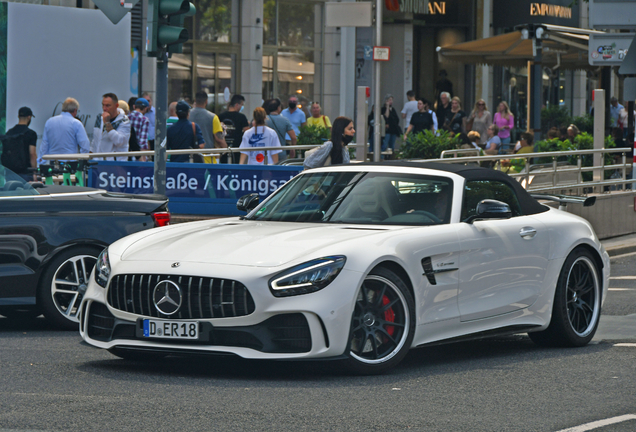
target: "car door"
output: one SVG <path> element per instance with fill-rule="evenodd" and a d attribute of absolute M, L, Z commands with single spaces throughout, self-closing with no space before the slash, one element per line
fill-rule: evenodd
<path fill-rule="evenodd" d="M 511 208 L 513 216 L 509 219 L 499 220 L 477 220 L 471 223 L 460 223 L 459 234 L 460 248 L 459 271 L 459 293 L 458 298 L 461 321 L 467 321 L 495 316 L 526 308 L 534 303 L 539 296 L 545 277 L 547 266 L 550 239 L 545 225 L 533 216 L 523 215 L 514 190 L 508 185 L 500 181 L 481 180 L 467 182 L 465 186 L 461 221 L 474 214 L 477 203 L 484 199 L 495 199 L 507 203 Z"/>

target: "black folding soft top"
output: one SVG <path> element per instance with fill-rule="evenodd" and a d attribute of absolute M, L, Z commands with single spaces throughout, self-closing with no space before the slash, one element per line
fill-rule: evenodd
<path fill-rule="evenodd" d="M 496 170 L 474 166 L 470 166 L 458 164 L 430 162 L 419 162 L 396 160 L 397 161 L 371 162 L 359 164 L 358 166 L 387 166 L 417 168 L 429 169 L 453 173 L 463 177 L 468 181 L 488 180 L 499 181 L 509 185 L 515 192 L 519 201 L 523 214 L 528 215 L 546 212 L 550 208 L 542 204 L 536 200 L 514 179 L 506 174 Z"/>

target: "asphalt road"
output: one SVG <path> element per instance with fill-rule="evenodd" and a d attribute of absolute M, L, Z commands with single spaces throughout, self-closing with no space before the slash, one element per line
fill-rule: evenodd
<path fill-rule="evenodd" d="M 546 349 L 535 346 L 525 335 L 419 349 L 411 352 L 400 366 L 386 375 L 371 377 L 355 377 L 341 373 L 333 362 L 252 362 L 231 357 L 215 358 L 172 358 L 151 364 L 122 361 L 105 352 L 81 345 L 77 333 L 49 330 L 45 320 L 41 318 L 28 322 L 14 322 L 0 318 L 0 431 L 177 431 L 244 430 L 360 430 L 484 431 L 560 431 L 570 428 L 577 432 L 588 430 L 579 425 L 600 421 L 597 431 L 636 431 L 636 334 L 618 334 L 580 349 Z M 615 320 L 628 319 L 630 314 L 636 314 L 636 279 L 632 278 L 636 262 L 636 254 L 613 259 L 611 289 L 603 313 Z"/>

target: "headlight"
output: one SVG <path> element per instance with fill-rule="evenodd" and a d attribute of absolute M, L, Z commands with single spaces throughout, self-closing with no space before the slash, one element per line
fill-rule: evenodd
<path fill-rule="evenodd" d="M 95 270 L 94 274 L 95 276 L 95 280 L 98 284 L 104 288 L 106 287 L 110 276 L 111 270 L 108 255 L 108 248 L 105 248 L 100 254 L 97 259 L 97 262 L 95 266 Z"/>
<path fill-rule="evenodd" d="M 342 269 L 346 261 L 346 257 L 342 256 L 331 256 L 313 260 L 286 270 L 274 276 L 269 282 L 270 289 L 275 297 L 279 297 L 290 296 L 311 293 L 323 289 L 335 279 Z"/>

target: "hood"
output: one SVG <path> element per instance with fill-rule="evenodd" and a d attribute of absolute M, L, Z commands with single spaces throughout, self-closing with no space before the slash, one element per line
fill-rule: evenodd
<path fill-rule="evenodd" d="M 405 227 L 379 227 L 375 226 L 316 224 L 276 222 L 235 221 L 183 224 L 166 229 L 152 230 L 149 235 L 133 243 L 126 248 L 121 257 L 122 261 L 198 262 L 225 265 L 239 265 L 263 267 L 276 267 L 310 254 L 325 247 L 366 236 L 377 234 Z"/>

